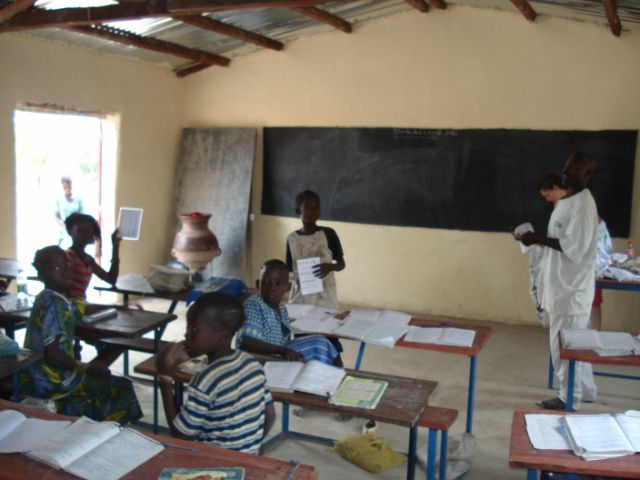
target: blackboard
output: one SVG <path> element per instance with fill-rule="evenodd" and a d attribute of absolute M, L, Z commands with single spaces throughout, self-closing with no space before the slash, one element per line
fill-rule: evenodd
<path fill-rule="evenodd" d="M 544 231 L 552 208 L 537 192 L 538 182 L 544 173 L 551 170 L 560 171 L 567 157 L 575 151 L 585 151 L 597 161 L 598 169 L 589 186 L 597 202 L 599 214 L 605 219 L 613 236 L 629 237 L 637 131 L 549 131 L 502 129 L 470 129 L 336 128 L 275 127 L 264 129 L 264 166 L 262 214 L 295 217 L 295 195 L 305 189 L 315 190 L 321 197 L 321 219 L 358 223 L 496 232 L 529 220 L 536 228 Z"/>

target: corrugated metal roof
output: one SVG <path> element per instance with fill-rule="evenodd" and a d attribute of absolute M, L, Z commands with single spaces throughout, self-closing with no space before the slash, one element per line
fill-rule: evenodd
<path fill-rule="evenodd" d="M 167 17 L 107 23 L 107 25 L 130 32 L 233 58 L 256 51 L 262 47 L 192 26 Z M 211 18 L 277 40 L 286 44 L 299 38 L 331 30 L 331 26 L 318 22 L 287 8 L 263 8 L 252 10 L 223 11 L 205 15 Z M 184 59 L 124 45 L 107 40 L 62 29 L 30 30 L 30 34 L 78 46 L 98 52 L 125 56 L 156 63 L 163 63 L 174 69 L 188 65 L 190 61 Z M 353 24 L 357 34 L 357 23 L 412 9 L 404 0 L 360 0 L 345 2 L 339 1 L 323 4 L 321 8 Z M 597 23 L 609 28 L 601 0 L 531 0 L 530 4 L 538 15 L 546 15 L 587 22 Z M 636 0 L 617 0 L 618 14 L 624 30 L 640 28 L 640 3 Z M 110 0 L 39 0 L 35 6 L 46 9 L 112 5 L 118 2 Z M 458 5 L 505 10 L 517 12 L 516 7 L 506 0 L 447 0 L 450 6 Z"/>

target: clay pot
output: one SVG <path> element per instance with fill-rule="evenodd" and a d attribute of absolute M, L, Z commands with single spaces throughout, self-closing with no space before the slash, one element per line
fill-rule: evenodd
<path fill-rule="evenodd" d="M 182 225 L 181 229 L 176 235 L 174 239 L 172 253 L 179 261 L 188 266 L 192 273 L 200 271 L 214 258 L 221 254 L 217 238 L 208 227 L 208 221 L 212 215 L 198 212 L 193 212 L 179 215 Z"/>

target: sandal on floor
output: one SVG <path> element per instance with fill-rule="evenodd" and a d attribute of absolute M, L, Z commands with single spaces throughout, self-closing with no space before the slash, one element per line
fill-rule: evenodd
<path fill-rule="evenodd" d="M 559 398 L 555 397 L 557 398 L 547 399 L 535 404 L 540 408 L 548 410 L 566 410 L 566 403 Z"/>

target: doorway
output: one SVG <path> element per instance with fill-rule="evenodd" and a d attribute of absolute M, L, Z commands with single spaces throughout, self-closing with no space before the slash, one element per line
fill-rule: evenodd
<path fill-rule="evenodd" d="M 103 241 L 100 249 L 87 248 L 87 252 L 97 258 L 111 258 L 111 247 L 109 236 L 115 227 L 115 186 L 117 155 L 117 135 L 119 119 L 117 115 L 79 112 L 61 108 L 29 106 L 18 106 L 14 114 L 15 149 L 16 153 L 16 232 L 17 257 L 22 265 L 31 265 L 35 251 L 47 245 L 57 244 L 66 249 L 70 246 L 70 239 L 66 233 L 62 217 L 78 210 L 93 216 L 101 225 Z"/>

